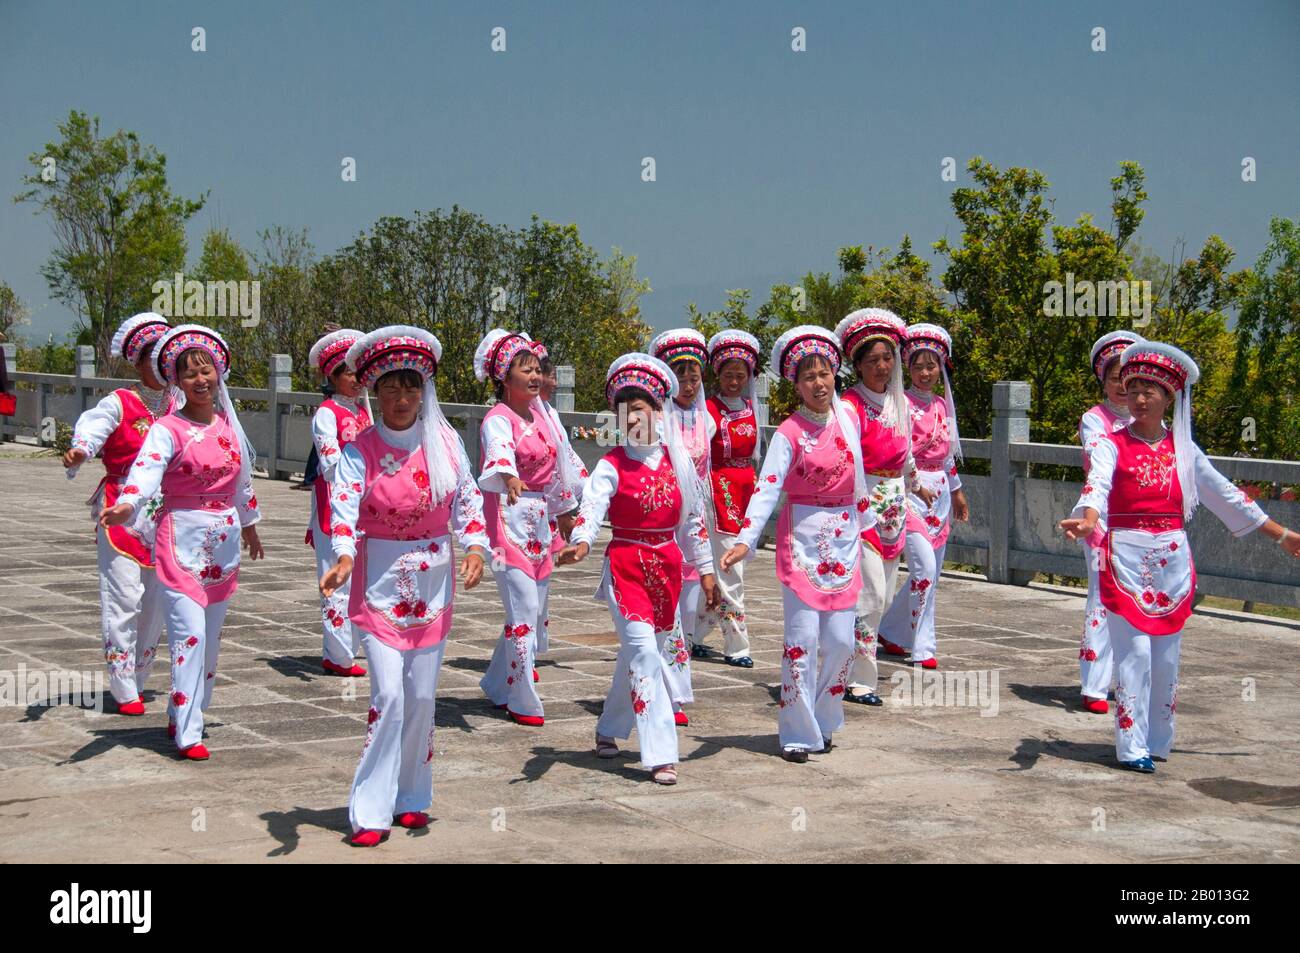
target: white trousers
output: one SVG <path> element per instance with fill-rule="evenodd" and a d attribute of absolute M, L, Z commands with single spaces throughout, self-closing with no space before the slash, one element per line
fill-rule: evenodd
<path fill-rule="evenodd" d="M 861 551 L 861 564 L 862 586 L 855 609 L 856 660 L 853 670 L 851 687 L 857 695 L 877 691 L 879 678 L 877 655 L 881 620 L 893 594 L 899 563 L 898 557 L 885 561 L 874 548 L 863 544 Z"/>
<path fill-rule="evenodd" d="M 621 740 L 628 740 L 634 727 L 637 731 L 642 765 L 649 768 L 678 763 L 678 743 L 673 715 L 673 706 L 668 692 L 661 649 L 651 623 L 628 621 L 619 611 L 612 596 L 609 600 L 611 617 L 620 641 L 610 689 L 596 727 L 597 734 Z"/>
<path fill-rule="evenodd" d="M 699 620 L 702 591 L 699 579 L 684 581 L 674 628 L 663 636 L 661 646 L 666 686 L 675 709 L 694 702 L 692 683 L 690 649 Z"/>
<path fill-rule="evenodd" d="M 535 581 L 519 568 L 507 567 L 493 572 L 505 613 L 505 624 L 488 669 L 479 685 L 494 705 L 506 705 L 510 711 L 520 715 L 544 716 L 543 705 L 534 685 L 533 678 L 538 632 L 542 629 L 550 579 Z"/>
<path fill-rule="evenodd" d="M 160 586 L 154 570 L 140 567 L 138 563 L 113 549 L 103 528 L 97 528 L 97 557 L 101 604 L 101 631 L 111 694 L 118 703 L 132 702 L 141 696 L 154 661 L 164 622 L 164 610 Z"/>
<path fill-rule="evenodd" d="M 750 644 L 748 636 L 744 605 L 744 561 L 738 562 L 727 570 L 720 569 L 722 555 L 739 541 L 739 537 L 718 532 L 711 537 L 713 548 L 715 581 L 718 587 L 721 601 L 717 610 L 703 612 L 695 627 L 691 644 L 701 644 L 715 625 L 721 629 L 724 641 L 724 653 L 727 658 L 745 657 L 750 655 Z"/>
<path fill-rule="evenodd" d="M 1116 613 L 1110 615 L 1110 637 L 1114 652 L 1116 679 L 1116 754 L 1119 761 L 1130 761 L 1149 756 L 1167 758 L 1173 745 L 1181 638 L 1181 632 L 1164 636 L 1150 636 L 1138 630 Z"/>
<path fill-rule="evenodd" d="M 432 801 L 432 765 L 434 746 L 436 688 L 447 639 L 427 648 L 404 650 L 394 648 L 363 629 L 361 636 L 369 664 L 370 698 L 365 742 L 354 778 L 349 805 L 349 818 L 354 833 L 363 829 L 388 831 L 396 814 L 425 811 Z"/>
<path fill-rule="evenodd" d="M 323 658 L 335 664 L 346 668 L 353 664 L 359 647 L 359 640 L 348 617 L 348 606 L 351 578 L 328 597 L 321 596 L 321 606 L 323 633 Z M 336 562 L 338 558 L 334 554 L 330 537 L 319 529 L 313 508 L 312 535 L 316 561 L 318 581 Z"/>
<path fill-rule="evenodd" d="M 919 662 L 935 657 L 937 639 L 935 629 L 935 593 L 942 568 L 946 543 L 936 551 L 925 533 L 911 532 L 906 535 L 905 544 L 908 566 L 908 587 L 895 595 L 880 624 L 880 636 L 910 650 L 913 661 Z"/>
<path fill-rule="evenodd" d="M 824 612 L 809 606 L 783 586 L 784 632 L 781 693 L 778 717 L 780 743 L 783 749 L 822 750 L 827 739 L 844 725 L 843 700 L 847 679 L 855 658 L 855 608 Z"/>
<path fill-rule="evenodd" d="M 1091 699 L 1105 700 L 1108 695 L 1112 677 L 1113 657 L 1109 627 L 1108 613 L 1101 601 L 1098 569 L 1094 560 L 1098 558 L 1097 553 L 1085 544 L 1084 553 L 1088 563 L 1087 586 L 1087 597 L 1082 639 L 1080 645 L 1080 678 L 1082 695 Z"/>
<path fill-rule="evenodd" d="M 220 645 L 221 632 L 229 602 L 225 600 L 202 606 L 186 595 L 164 586 L 162 591 L 171 661 L 171 678 L 172 688 L 168 710 L 169 720 L 177 726 L 175 741 L 179 750 L 202 742 L 205 713 L 211 702 Z"/>

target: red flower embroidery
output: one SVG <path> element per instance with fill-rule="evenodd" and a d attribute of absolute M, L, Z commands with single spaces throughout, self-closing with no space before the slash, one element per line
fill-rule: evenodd
<path fill-rule="evenodd" d="M 185 645 L 192 648 L 197 645 L 199 640 L 195 636 L 191 636 L 186 640 Z"/>
<path fill-rule="evenodd" d="M 171 696 L 172 704 L 177 707 L 184 706 L 188 700 L 187 696 L 182 692 L 178 691 L 174 691 Z"/>
<path fill-rule="evenodd" d="M 1163 591 L 1156 594 L 1156 602 L 1158 606 L 1165 608 L 1169 606 L 1172 601 L 1169 595 Z"/>
<path fill-rule="evenodd" d="M 381 713 L 378 709 L 371 707 L 368 712 L 367 723 L 372 724 L 379 719 Z"/>
<path fill-rule="evenodd" d="M 129 484 L 124 486 L 122 492 L 124 495 L 129 494 L 139 494 L 139 487 L 133 484 Z"/>
<path fill-rule="evenodd" d="M 349 526 L 341 524 L 335 524 L 332 531 L 333 535 L 351 537 L 354 535 L 352 530 Z"/>
<path fill-rule="evenodd" d="M 392 612 L 399 618 L 403 618 L 410 614 L 411 610 L 411 607 L 409 603 L 404 600 L 394 605 Z"/>
<path fill-rule="evenodd" d="M 1144 603 L 1151 604 L 1155 601 L 1155 595 L 1149 589 L 1143 592 L 1141 597 Z"/>
<path fill-rule="evenodd" d="M 485 528 L 484 524 L 477 520 L 471 520 L 466 526 L 464 532 L 467 533 L 478 533 L 483 532 Z"/>
<path fill-rule="evenodd" d="M 766 478 L 767 482 L 771 484 L 776 484 L 779 480 L 775 474 L 769 474 Z"/>

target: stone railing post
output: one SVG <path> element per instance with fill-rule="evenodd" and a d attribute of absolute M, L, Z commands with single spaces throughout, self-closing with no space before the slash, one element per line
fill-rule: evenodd
<path fill-rule="evenodd" d="M 281 469 L 279 465 L 283 452 L 283 435 L 281 421 L 281 403 L 279 395 L 292 390 L 292 359 L 290 355 L 277 353 L 271 355 L 268 368 L 267 399 L 268 416 L 270 425 L 270 446 L 267 464 L 268 478 L 286 481 L 290 476 L 289 472 Z"/>
<path fill-rule="evenodd" d="M 754 380 L 754 390 L 755 416 L 759 427 L 766 427 L 769 422 L 769 400 L 772 383 L 776 380 L 768 371 L 763 371 Z"/>
<path fill-rule="evenodd" d="M 559 413 L 574 412 L 575 408 L 575 395 L 574 391 L 576 378 L 574 366 L 568 365 L 556 365 L 557 386 L 554 406 Z"/>
<path fill-rule="evenodd" d="M 1029 419 L 1027 414 L 1031 401 L 1030 385 L 1026 382 L 995 382 L 992 396 L 993 416 L 990 463 L 989 534 L 987 579 L 992 582 L 1005 584 L 1022 581 L 1009 569 L 1008 558 L 1014 500 L 1014 473 L 1009 450 L 1010 443 L 1026 443 L 1029 439 Z"/>
<path fill-rule="evenodd" d="M 74 374 L 75 378 L 75 398 L 78 416 L 89 408 L 91 395 L 89 387 L 83 381 L 96 376 L 95 355 L 95 347 L 88 345 L 77 345 L 76 350 Z"/>

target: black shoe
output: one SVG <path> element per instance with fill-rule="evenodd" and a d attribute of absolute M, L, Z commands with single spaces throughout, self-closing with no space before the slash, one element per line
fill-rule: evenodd
<path fill-rule="evenodd" d="M 808 762 L 808 752 L 803 749 L 783 749 L 782 754 L 783 759 L 789 762 L 802 764 Z"/>
<path fill-rule="evenodd" d="M 726 661 L 728 665 L 745 668 L 753 668 L 754 664 L 752 659 L 748 656 L 740 656 L 738 657 L 727 657 Z"/>
<path fill-rule="evenodd" d="M 823 740 L 823 750 L 819 753 L 825 754 L 830 752 L 834 747 L 831 737 L 828 737 Z"/>
<path fill-rule="evenodd" d="M 876 692 L 869 692 L 860 695 L 847 691 L 845 693 L 845 701 L 852 703 L 874 706 L 879 706 L 883 704 L 882 700 Z"/>
<path fill-rule="evenodd" d="M 693 659 L 703 659 L 708 658 L 711 653 L 707 647 L 701 644 L 691 645 L 691 655 Z"/>

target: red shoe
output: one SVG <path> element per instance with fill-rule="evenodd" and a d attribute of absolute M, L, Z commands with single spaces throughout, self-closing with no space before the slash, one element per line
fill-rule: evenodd
<path fill-rule="evenodd" d="M 324 673 L 344 677 L 360 677 L 367 674 L 366 669 L 356 664 L 346 667 L 334 663 L 328 659 L 324 659 L 322 664 Z"/>
<path fill-rule="evenodd" d="M 388 831 L 372 830 L 366 830 L 364 829 L 355 833 L 349 842 L 354 846 L 361 847 L 371 847 L 376 846 L 388 837 Z"/>
<path fill-rule="evenodd" d="M 523 726 L 539 727 L 544 725 L 544 718 L 540 716 L 522 715 L 508 710 L 509 717 L 516 723 Z"/>
<path fill-rule="evenodd" d="M 175 739 L 177 731 L 177 725 L 173 722 L 169 722 L 167 729 L 167 734 L 169 739 Z"/>
<path fill-rule="evenodd" d="M 1109 708 L 1107 700 L 1103 699 L 1093 699 L 1083 695 L 1082 700 L 1082 706 L 1085 711 L 1097 714 L 1108 714 Z"/>
<path fill-rule="evenodd" d="M 685 727 L 689 726 L 689 719 L 684 711 L 678 711 L 674 713 L 675 726 L 680 727 Z"/>
<path fill-rule="evenodd" d="M 201 743 L 198 743 L 179 750 L 179 754 L 185 759 L 197 761 L 208 760 L 210 756 L 208 749 Z"/>
<path fill-rule="evenodd" d="M 923 669 L 937 669 L 938 665 L 936 658 L 932 657 L 916 663 L 914 664 L 919 664 Z"/>
<path fill-rule="evenodd" d="M 131 716 L 140 716 L 146 713 L 145 705 L 141 696 L 135 700 L 130 702 L 118 704 L 118 710 L 120 714 Z"/>
<path fill-rule="evenodd" d="M 534 683 L 538 683 L 540 680 L 539 675 L 535 667 L 533 673 L 532 679 Z"/>
<path fill-rule="evenodd" d="M 880 647 L 884 650 L 887 655 L 894 656 L 904 656 L 908 654 L 907 650 L 897 644 L 878 636 L 878 642 Z"/>
<path fill-rule="evenodd" d="M 429 816 L 423 812 L 405 812 L 394 817 L 394 823 L 398 826 L 413 830 L 426 828 L 430 822 Z"/>

